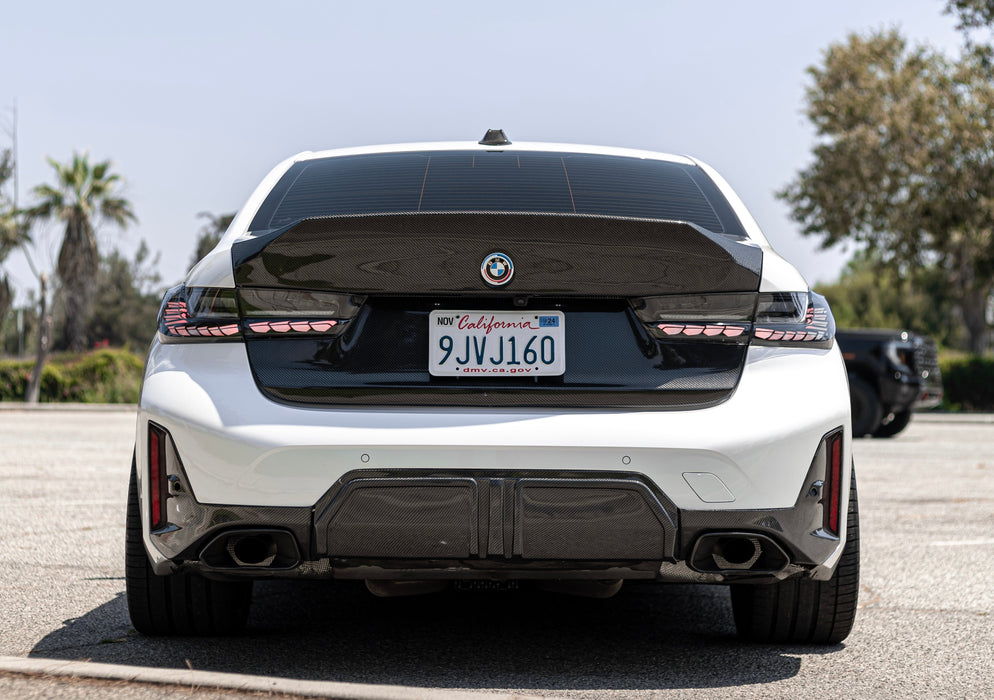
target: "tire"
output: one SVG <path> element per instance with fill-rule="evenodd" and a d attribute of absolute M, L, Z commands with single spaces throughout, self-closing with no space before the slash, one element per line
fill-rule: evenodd
<path fill-rule="evenodd" d="M 739 584 L 731 586 L 731 598 L 736 627 L 740 637 L 755 642 L 776 643 L 839 644 L 850 634 L 856 614 L 859 585 L 859 537 L 858 508 L 855 476 L 853 472 L 848 506 L 846 543 L 833 576 L 828 581 L 819 581 L 803 578 L 788 579 L 774 584 Z"/>
<path fill-rule="evenodd" d="M 908 425 L 912 416 L 910 409 L 896 414 L 891 422 L 881 425 L 873 432 L 873 436 L 879 438 L 890 438 L 902 432 Z"/>
<path fill-rule="evenodd" d="M 247 622 L 252 592 L 252 581 L 227 582 L 210 580 L 191 573 L 174 573 L 164 576 L 157 576 L 151 567 L 142 538 L 142 530 L 135 463 L 133 459 L 128 496 L 126 531 L 126 551 L 125 574 L 128 609 L 132 623 L 137 631 L 143 634 L 157 636 L 182 635 L 223 635 L 236 633 L 242 630 Z"/>
<path fill-rule="evenodd" d="M 863 379 L 853 374 L 849 374 L 849 381 L 852 417 L 852 428 L 854 437 L 861 437 L 875 432 L 879 427 L 883 417 L 881 404 L 874 388 Z"/>

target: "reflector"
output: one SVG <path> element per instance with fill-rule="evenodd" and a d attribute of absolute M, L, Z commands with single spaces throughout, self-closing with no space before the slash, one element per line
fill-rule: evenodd
<path fill-rule="evenodd" d="M 165 438 L 165 431 L 151 423 L 148 427 L 149 473 L 150 529 L 155 530 L 165 525 L 165 502 L 167 495 L 166 491 Z"/>
<path fill-rule="evenodd" d="M 838 431 L 827 437 L 826 452 L 826 467 L 823 500 L 823 528 L 832 535 L 839 535 L 840 508 L 841 500 L 842 447 L 843 435 L 842 431 Z"/>

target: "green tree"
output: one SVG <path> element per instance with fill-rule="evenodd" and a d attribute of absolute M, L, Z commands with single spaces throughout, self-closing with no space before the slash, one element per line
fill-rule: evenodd
<path fill-rule="evenodd" d="M 162 292 L 156 287 L 162 280 L 156 269 L 160 256 L 150 260 L 150 253 L 146 242 L 142 241 L 133 260 L 126 259 L 117 249 L 102 257 L 97 278 L 94 309 L 88 325 L 93 338 L 117 346 L 130 346 L 134 351 L 143 348 L 151 341 L 156 329 L 156 321 Z"/>
<path fill-rule="evenodd" d="M 816 290 L 827 298 L 831 306 L 836 322 L 840 328 L 900 328 L 931 336 L 944 346 L 959 346 L 964 340 L 962 326 L 955 311 L 941 270 L 934 268 L 914 268 L 904 271 L 883 264 L 873 255 L 863 252 L 855 255 L 835 283 L 817 285 Z"/>
<path fill-rule="evenodd" d="M 994 24 L 994 0 L 947 0 L 945 10 L 946 14 L 955 14 L 959 20 L 957 28 L 961 31 L 988 27 Z"/>
<path fill-rule="evenodd" d="M 18 214 L 11 198 L 6 195 L 5 191 L 6 183 L 12 177 L 14 165 L 10 149 L 0 152 L 0 323 L 2 323 L 11 305 L 13 297 L 9 281 L 2 268 L 4 261 L 11 252 L 26 240 L 26 233 L 18 218 Z"/>
<path fill-rule="evenodd" d="M 235 212 L 217 215 L 204 211 L 199 213 L 196 217 L 206 219 L 206 223 L 200 229 L 194 253 L 190 264 L 191 268 L 211 251 L 217 244 L 235 217 Z"/>
<path fill-rule="evenodd" d="M 805 235 L 821 236 L 825 248 L 843 241 L 856 241 L 885 263 L 904 270 L 922 266 L 941 271 L 967 331 L 971 351 L 980 354 L 986 349 L 988 331 L 985 314 L 987 300 L 994 286 L 994 84 L 990 66 L 977 50 L 967 50 L 955 61 L 925 46 L 909 46 L 896 30 L 857 35 L 826 49 L 822 65 L 808 68 L 812 83 L 807 90 L 807 115 L 819 135 L 812 161 L 779 194 L 790 206 Z"/>
<path fill-rule="evenodd" d="M 70 350 L 81 351 L 87 346 L 86 322 L 91 311 L 99 260 L 99 254 L 94 227 L 99 220 L 110 222 L 123 228 L 136 219 L 130 202 L 119 195 L 121 180 L 119 175 L 110 173 L 111 163 L 107 161 L 91 164 L 87 153 L 74 153 L 71 163 L 63 164 L 49 158 L 48 162 L 56 172 L 55 185 L 39 185 L 32 190 L 39 203 L 26 211 L 31 220 L 55 218 L 65 223 L 65 232 L 61 244 L 56 269 L 62 288 L 65 313 L 64 337 Z"/>

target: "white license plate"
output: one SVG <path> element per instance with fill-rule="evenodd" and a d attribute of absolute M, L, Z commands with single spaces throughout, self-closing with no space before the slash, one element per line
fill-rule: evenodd
<path fill-rule="evenodd" d="M 429 313 L 429 373 L 434 376 L 561 376 L 565 370 L 565 320 L 563 312 L 553 311 L 519 312 L 437 311 Z"/>

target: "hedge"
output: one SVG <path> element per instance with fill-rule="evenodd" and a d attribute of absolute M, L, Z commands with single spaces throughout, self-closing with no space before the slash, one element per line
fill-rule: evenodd
<path fill-rule="evenodd" d="M 994 357 L 955 356 L 939 360 L 944 392 L 943 408 L 947 410 L 978 411 L 994 411 Z"/>
<path fill-rule="evenodd" d="M 143 370 L 143 360 L 126 349 L 101 349 L 82 354 L 68 354 L 54 355 L 45 366 L 42 376 L 40 395 L 40 402 L 127 403 L 137 403 Z M 33 360 L 9 360 L 0 360 L 0 401 L 23 401 L 29 376 L 33 366 Z"/>
<path fill-rule="evenodd" d="M 45 402 L 123 403 L 137 403 L 143 370 L 142 359 L 127 349 L 100 349 L 83 354 L 68 354 L 54 355 L 44 369 L 39 400 Z M 944 356 L 940 361 L 944 390 L 943 408 L 947 410 L 978 411 L 994 411 L 994 358 L 957 355 Z M 23 401 L 29 374 L 33 366 L 32 360 L 0 360 L 0 401 Z"/>

